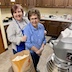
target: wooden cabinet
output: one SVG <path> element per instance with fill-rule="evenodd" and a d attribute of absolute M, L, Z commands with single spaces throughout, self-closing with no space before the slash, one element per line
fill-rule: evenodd
<path fill-rule="evenodd" d="M 53 7 L 65 7 L 65 0 L 53 0 Z"/>
<path fill-rule="evenodd" d="M 59 35 L 59 24 L 60 26 L 59 22 L 52 21 L 48 21 L 48 29 L 47 27 L 48 31 L 48 35 L 57 36 Z"/>
<path fill-rule="evenodd" d="M 62 31 L 69 27 L 71 23 L 64 22 L 60 22 L 60 26 L 61 30 Z"/>
<path fill-rule="evenodd" d="M 5 0 L 0 0 L 0 8 L 5 6 Z"/>
<path fill-rule="evenodd" d="M 72 0 L 36 0 L 36 7 L 50 7 L 55 8 L 53 7 L 58 8 L 72 8 Z"/>
<path fill-rule="evenodd" d="M 7 27 L 10 25 L 5 25 L 7 26 L 4 26 L 5 33 L 6 35 L 7 45 L 10 45 L 11 43 L 10 41 L 9 43 L 7 36 L 7 31 L 6 33 Z"/>
<path fill-rule="evenodd" d="M 42 7 L 52 7 L 53 1 L 54 0 L 42 0 Z"/>
<path fill-rule="evenodd" d="M 65 22 L 54 21 L 46 20 L 41 20 L 41 22 L 44 26 L 46 31 L 47 31 L 47 35 L 54 36 L 58 37 L 60 35 L 61 31 L 66 30 L 64 29 L 68 28 L 71 23 Z"/>
<path fill-rule="evenodd" d="M 28 0 L 21 0 L 23 1 L 19 0 L 19 1 L 23 2 L 21 3 L 23 7 L 28 7 Z"/>
<path fill-rule="evenodd" d="M 22 0 L 15 0 L 15 2 L 11 2 L 11 0 L 0 0 L 0 8 L 6 8 L 10 7 L 15 4 L 22 4 Z"/>
<path fill-rule="evenodd" d="M 72 8 L 72 0 L 66 0 L 66 8 Z"/>
<path fill-rule="evenodd" d="M 47 26 L 46 21 L 42 20 L 40 20 L 40 23 L 44 25 L 46 32 L 47 30 Z"/>
<path fill-rule="evenodd" d="M 65 7 L 65 0 L 36 0 L 36 6 L 41 7 Z M 42 4 L 41 5 L 41 3 L 42 3 Z"/>
<path fill-rule="evenodd" d="M 35 7 L 36 3 L 36 0 L 28 0 L 28 8 L 32 8 Z"/>
<path fill-rule="evenodd" d="M 0 53 L 4 52 L 5 50 L 3 42 L 1 30 L 0 31 Z"/>
<path fill-rule="evenodd" d="M 5 1 L 4 0 L 0 0 L 0 5 L 5 5 Z"/>
<path fill-rule="evenodd" d="M 42 7 L 42 0 L 36 0 L 36 5 L 34 6 L 38 7 Z"/>
<path fill-rule="evenodd" d="M 15 2 L 11 2 L 11 0 L 5 0 L 5 6 L 10 7 L 15 4 L 20 4 L 19 1 L 20 0 L 15 0 Z"/>
<path fill-rule="evenodd" d="M 51 7 L 54 8 L 52 7 L 58 8 L 56 7 L 61 8 L 65 8 L 63 7 L 68 8 L 72 8 L 72 0 L 15 0 L 15 2 L 11 2 L 11 0 L 0 0 L 0 8 L 3 7 L 8 7 L 6 8 L 10 7 L 15 4 L 20 4 L 24 7 L 32 8 L 35 7 Z"/>
<path fill-rule="evenodd" d="M 0 7 L 4 8 L 2 7 L 6 8 L 4 7 L 8 8 L 15 4 L 19 4 L 23 6 L 27 5 L 26 4 L 26 1 L 28 0 L 15 0 L 15 2 L 13 2 L 10 0 L 0 0 Z"/>

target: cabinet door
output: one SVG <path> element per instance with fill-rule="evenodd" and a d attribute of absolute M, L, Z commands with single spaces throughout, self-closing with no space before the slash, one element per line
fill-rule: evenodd
<path fill-rule="evenodd" d="M 28 0 L 28 7 L 31 8 L 35 7 L 36 1 L 37 0 Z"/>
<path fill-rule="evenodd" d="M 59 28 L 59 22 L 49 21 L 48 24 L 48 35 L 54 36 L 58 36 L 59 32 L 58 34 Z"/>
<path fill-rule="evenodd" d="M 19 0 L 18 3 L 19 4 L 23 7 L 26 0 Z"/>
<path fill-rule="evenodd" d="M 19 1 L 20 0 L 16 0 L 13 2 L 10 0 L 5 0 L 5 5 L 9 7 L 10 6 L 14 5 L 15 4 L 20 4 Z"/>
<path fill-rule="evenodd" d="M 1 8 L 5 7 L 5 0 L 0 0 L 0 8 Z"/>
<path fill-rule="evenodd" d="M 41 20 L 40 23 L 43 24 L 43 25 L 46 31 L 47 29 L 47 25 L 45 20 Z"/>
<path fill-rule="evenodd" d="M 63 22 L 61 22 L 60 27 L 61 27 L 61 31 L 63 31 L 70 26 L 71 23 Z"/>
<path fill-rule="evenodd" d="M 72 0 L 66 0 L 66 7 L 71 8 L 72 8 Z"/>
<path fill-rule="evenodd" d="M 4 52 L 5 50 L 2 37 L 1 30 L 0 31 L 0 53 Z"/>
<path fill-rule="evenodd" d="M 5 1 L 4 0 L 0 0 L 0 6 L 3 5 L 5 5 Z"/>
<path fill-rule="evenodd" d="M 52 0 L 42 0 L 42 7 L 52 7 Z"/>
<path fill-rule="evenodd" d="M 4 26 L 5 33 L 6 35 L 7 45 L 10 45 L 11 43 L 10 41 L 9 43 L 7 36 L 7 31 L 6 33 L 7 27 L 10 25 L 5 25 L 7 26 Z"/>
<path fill-rule="evenodd" d="M 28 7 L 28 0 L 22 0 L 21 2 L 23 3 L 21 3 L 23 7 Z"/>
<path fill-rule="evenodd" d="M 36 0 L 36 7 L 41 7 L 42 5 L 42 0 Z"/>
<path fill-rule="evenodd" d="M 53 0 L 53 7 L 65 7 L 65 0 Z"/>

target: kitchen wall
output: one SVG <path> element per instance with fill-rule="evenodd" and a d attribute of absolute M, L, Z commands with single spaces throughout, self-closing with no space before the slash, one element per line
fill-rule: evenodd
<path fill-rule="evenodd" d="M 6 17 L 10 17 L 11 16 L 10 9 L 11 8 L 3 8 L 2 10 L 1 8 L 2 19 L 4 19 Z"/>
<path fill-rule="evenodd" d="M 39 9 L 42 14 L 55 14 L 60 15 L 67 14 L 71 14 L 72 16 L 72 9 L 68 9 L 60 8 L 36 8 Z"/>
<path fill-rule="evenodd" d="M 53 14 L 60 15 L 67 14 L 71 14 L 72 16 L 72 9 L 68 9 L 60 8 L 36 8 L 40 10 L 41 14 Z M 11 16 L 10 9 L 8 8 L 4 8 L 6 9 L 1 9 L 2 18 L 3 20 L 6 16 L 7 17 Z M 25 11 L 28 11 L 26 10 L 28 9 L 24 8 Z"/>

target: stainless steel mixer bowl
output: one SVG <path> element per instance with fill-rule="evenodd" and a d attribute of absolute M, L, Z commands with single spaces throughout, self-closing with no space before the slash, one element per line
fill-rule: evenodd
<path fill-rule="evenodd" d="M 56 56 L 60 59 L 64 61 L 70 61 L 72 60 L 68 60 L 67 56 L 70 52 L 71 55 L 69 56 L 72 56 L 72 38 L 70 37 L 65 37 L 67 38 L 62 38 L 58 43 L 53 46 L 54 52 Z"/>

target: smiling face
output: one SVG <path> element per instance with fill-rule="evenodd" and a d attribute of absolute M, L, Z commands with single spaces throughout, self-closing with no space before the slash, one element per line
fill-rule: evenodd
<path fill-rule="evenodd" d="M 14 19 L 19 20 L 17 21 L 21 21 L 23 16 L 23 13 L 20 8 L 17 8 L 13 14 Z"/>
<path fill-rule="evenodd" d="M 30 17 L 30 21 L 35 28 L 37 28 L 37 27 L 39 20 L 37 14 L 32 14 Z"/>

